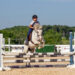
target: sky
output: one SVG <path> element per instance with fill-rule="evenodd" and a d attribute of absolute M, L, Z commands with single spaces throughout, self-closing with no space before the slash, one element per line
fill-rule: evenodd
<path fill-rule="evenodd" d="M 48 24 L 52 25 L 57 24 L 58 26 L 58 24 L 62 25 L 75 26 L 75 0 L 0 0 L 0 29 L 5 28 L 12 27 L 16 25 L 16 26 L 19 25 L 29 25 L 32 19 L 32 15 L 36 14 L 36 16 L 37 14 L 39 18 L 37 19 L 39 20 L 41 25 L 45 25 L 43 24 L 50 25 Z"/>

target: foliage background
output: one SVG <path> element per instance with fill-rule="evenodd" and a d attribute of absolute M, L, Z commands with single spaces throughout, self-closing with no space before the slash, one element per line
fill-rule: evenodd
<path fill-rule="evenodd" d="M 74 32 L 75 31 L 75 27 L 71 27 L 64 25 L 65 26 L 59 25 L 43 25 L 43 34 L 45 41 L 46 44 L 53 44 L 51 45 L 58 44 L 69 44 L 69 32 Z M 26 39 L 28 30 L 29 29 L 28 26 L 15 26 L 13 27 L 0 30 L 0 33 L 3 33 L 5 40 L 6 38 L 6 43 L 8 43 L 8 38 L 11 38 L 11 43 L 14 44 L 23 44 L 25 39 Z"/>

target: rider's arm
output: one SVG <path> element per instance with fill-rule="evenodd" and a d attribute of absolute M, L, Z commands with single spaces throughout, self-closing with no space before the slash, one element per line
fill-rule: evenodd
<path fill-rule="evenodd" d="M 30 28 L 34 29 L 35 28 L 31 26 L 33 25 L 29 25 L 29 29 Z"/>

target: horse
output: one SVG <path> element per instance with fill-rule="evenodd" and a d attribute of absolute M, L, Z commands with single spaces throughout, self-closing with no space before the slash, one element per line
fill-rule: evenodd
<path fill-rule="evenodd" d="M 34 24 L 34 29 L 32 33 L 31 40 L 30 40 L 28 45 L 24 44 L 24 53 L 28 53 L 30 51 L 32 53 L 34 53 L 36 49 L 36 48 L 40 49 L 44 47 L 45 43 L 44 39 L 42 35 L 42 26 L 38 24 L 36 24 L 35 26 Z"/>

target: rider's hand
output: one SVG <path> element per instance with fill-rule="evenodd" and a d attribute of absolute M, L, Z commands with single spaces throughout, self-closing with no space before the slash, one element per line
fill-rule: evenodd
<path fill-rule="evenodd" d="M 31 26 L 33 25 L 29 25 L 29 29 L 30 28 L 34 29 L 35 28 Z"/>
<path fill-rule="evenodd" d="M 34 29 L 34 28 L 35 27 L 31 28 Z"/>

